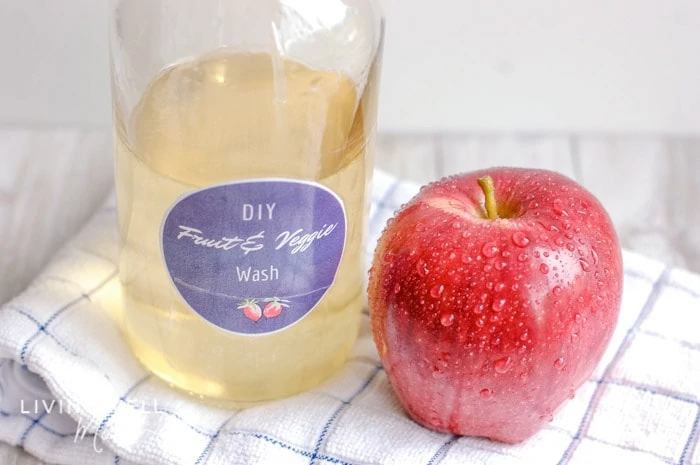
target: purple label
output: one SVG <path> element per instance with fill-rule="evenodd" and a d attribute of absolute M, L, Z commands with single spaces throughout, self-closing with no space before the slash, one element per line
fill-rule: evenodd
<path fill-rule="evenodd" d="M 296 323 L 310 312 L 324 296 L 334 282 L 344 249 L 346 234 L 346 214 L 340 197 L 325 187 L 316 183 L 274 179 L 231 183 L 204 189 L 187 195 L 177 201 L 166 216 L 162 226 L 162 245 L 165 264 L 175 286 L 183 298 L 195 312 L 214 325 L 231 332 L 254 335 L 275 332 Z"/>

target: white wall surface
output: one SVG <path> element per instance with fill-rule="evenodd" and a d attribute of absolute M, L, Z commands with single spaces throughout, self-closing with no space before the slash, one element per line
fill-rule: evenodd
<path fill-rule="evenodd" d="M 700 0 L 383 0 L 388 20 L 380 129 L 399 132 L 474 131 L 562 132 L 566 131 L 700 134 Z M 3 0 L 0 4 L 0 123 L 107 125 L 110 119 L 106 31 L 106 0 Z"/>
<path fill-rule="evenodd" d="M 107 22 L 107 0 L 0 0 L 0 122 L 13 123 L 108 125 L 111 117 L 109 90 L 108 58 L 106 26 Z"/>

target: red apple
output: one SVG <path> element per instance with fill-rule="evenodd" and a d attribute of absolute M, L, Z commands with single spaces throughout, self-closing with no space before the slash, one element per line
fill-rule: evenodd
<path fill-rule="evenodd" d="M 623 275 L 620 245 L 611 221 L 600 202 L 580 185 L 559 174 L 543 170 L 496 168 L 443 179 L 426 187 L 390 220 L 376 249 L 370 277 L 369 298 L 374 338 L 389 380 L 405 409 L 419 423 L 434 430 L 462 435 L 481 436 L 509 443 L 524 441 L 542 428 L 590 375 L 601 358 L 613 332 L 620 308 Z"/>

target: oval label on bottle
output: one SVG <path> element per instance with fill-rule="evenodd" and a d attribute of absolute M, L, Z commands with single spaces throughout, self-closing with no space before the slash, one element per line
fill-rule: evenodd
<path fill-rule="evenodd" d="M 295 324 L 315 308 L 334 283 L 344 250 L 347 231 L 346 213 L 341 199 L 333 192 L 320 184 L 293 180 L 272 179 L 229 183 L 199 190 L 179 198 L 166 215 L 161 228 L 162 251 L 166 267 L 173 283 L 186 303 L 204 319 L 220 328 L 238 334 L 259 335 L 278 331 Z"/>

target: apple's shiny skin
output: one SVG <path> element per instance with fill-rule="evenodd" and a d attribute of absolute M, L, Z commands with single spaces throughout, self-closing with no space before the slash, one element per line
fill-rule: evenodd
<path fill-rule="evenodd" d="M 572 180 L 550 171 L 496 168 L 449 178 L 427 186 L 390 221 L 378 245 L 370 275 L 369 300 L 375 342 L 390 381 L 403 406 L 416 421 L 432 429 L 514 443 L 528 439 L 550 421 L 555 412 L 590 375 L 601 358 L 615 327 L 620 309 L 623 275 L 620 245 L 611 221 L 598 199 Z M 487 175 L 492 178 L 500 214 L 509 218 L 485 219 L 484 194 L 476 180 Z"/>

